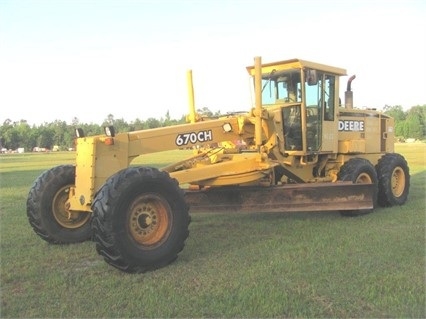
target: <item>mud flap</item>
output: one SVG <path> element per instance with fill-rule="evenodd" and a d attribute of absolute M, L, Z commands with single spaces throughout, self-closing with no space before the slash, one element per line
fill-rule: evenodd
<path fill-rule="evenodd" d="M 354 184 L 351 182 L 337 182 L 335 183 L 299 184 L 293 184 L 280 186 L 262 187 L 251 187 L 247 186 L 235 187 L 213 187 L 201 190 L 186 190 L 185 198 L 190 207 L 190 213 L 199 212 L 286 212 L 314 212 L 340 210 L 364 210 L 373 208 L 373 184 Z"/>

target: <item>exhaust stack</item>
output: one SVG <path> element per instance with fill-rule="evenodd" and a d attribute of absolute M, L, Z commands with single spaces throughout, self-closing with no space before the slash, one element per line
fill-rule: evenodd
<path fill-rule="evenodd" d="M 348 80 L 346 93 L 345 91 L 345 108 L 348 109 L 353 109 L 353 93 L 351 90 L 351 83 L 356 77 L 356 75 L 352 75 Z"/>
<path fill-rule="evenodd" d="M 256 96 L 255 103 L 255 142 L 258 150 L 262 144 L 262 121 L 261 117 L 262 111 L 262 66 L 261 57 L 259 56 L 255 58 L 255 98 Z"/>

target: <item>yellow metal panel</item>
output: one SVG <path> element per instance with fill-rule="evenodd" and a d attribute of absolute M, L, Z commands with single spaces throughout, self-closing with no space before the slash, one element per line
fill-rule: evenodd
<path fill-rule="evenodd" d="M 394 119 L 393 118 L 389 118 L 385 120 L 386 126 L 384 130 L 382 138 L 386 139 L 385 140 L 385 152 L 392 153 L 394 152 L 395 131 L 394 123 Z"/>
<path fill-rule="evenodd" d="M 91 207 L 90 206 L 94 191 L 95 183 L 94 179 L 95 173 L 95 166 L 94 166 L 96 150 L 95 138 L 81 138 L 77 139 L 76 150 L 76 165 L 75 188 L 73 188 L 70 194 L 70 210 L 81 211 L 90 211 Z"/>
<path fill-rule="evenodd" d="M 339 141 L 338 146 L 338 152 L 341 153 L 365 153 L 366 145 L 365 140 L 347 140 L 343 141 Z"/>
<path fill-rule="evenodd" d="M 93 197 L 95 193 L 105 182 L 108 178 L 121 169 L 128 167 L 129 162 L 128 153 L 128 141 L 127 134 L 122 134 L 115 137 L 112 146 L 105 143 L 106 136 L 87 137 L 78 139 L 76 147 L 76 166 L 75 189 L 72 190 L 70 200 L 71 210 L 84 211 L 90 211 Z"/>
<path fill-rule="evenodd" d="M 96 191 L 105 181 L 105 180 L 113 174 L 124 168 L 127 168 L 129 164 L 128 152 L 129 146 L 128 148 L 129 143 L 127 134 L 121 134 L 114 136 L 114 145 L 107 145 L 103 142 L 103 138 L 99 139 L 97 145 L 97 149 L 95 161 L 96 168 L 95 177 L 96 175 L 95 185 Z"/>
<path fill-rule="evenodd" d="M 202 144 L 206 145 L 215 143 L 219 143 L 223 141 L 235 141 L 241 139 L 240 132 L 240 123 L 236 117 L 231 118 L 223 118 L 216 120 L 212 120 L 197 122 L 190 125 L 180 125 L 126 133 L 125 134 L 129 139 L 129 157 L 155 152 L 172 149 L 187 148 Z M 231 131 L 227 132 L 223 129 L 224 124 L 230 125 Z"/>
<path fill-rule="evenodd" d="M 320 151 L 323 152 L 337 153 L 338 142 L 337 125 L 336 121 L 323 121 L 322 134 L 322 138 L 321 136 L 322 141 Z"/>
<path fill-rule="evenodd" d="M 180 184 L 191 183 L 203 185 L 217 186 L 222 185 L 230 185 L 250 183 L 257 181 L 266 176 L 264 172 L 272 168 L 274 164 L 262 162 L 261 154 L 257 153 L 247 153 L 245 154 L 226 155 L 223 157 L 228 157 L 228 160 L 222 160 L 210 164 L 206 163 L 205 165 L 199 164 L 192 168 L 170 173 L 170 176 L 177 179 Z"/>

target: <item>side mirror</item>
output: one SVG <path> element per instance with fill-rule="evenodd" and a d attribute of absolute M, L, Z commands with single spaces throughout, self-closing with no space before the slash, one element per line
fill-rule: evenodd
<path fill-rule="evenodd" d="M 104 127 L 104 131 L 106 136 L 111 137 L 115 137 L 115 130 L 114 126 L 110 125 L 112 126 L 108 126 Z"/>
<path fill-rule="evenodd" d="M 75 130 L 75 134 L 77 138 L 85 137 L 85 134 L 82 128 L 76 128 Z"/>
<path fill-rule="evenodd" d="M 317 75 L 317 71 L 316 70 L 308 69 L 306 71 L 306 81 L 309 86 L 317 85 L 318 81 Z"/>

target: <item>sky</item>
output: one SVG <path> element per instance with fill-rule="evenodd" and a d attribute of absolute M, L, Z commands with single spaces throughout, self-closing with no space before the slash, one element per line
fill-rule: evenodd
<path fill-rule="evenodd" d="M 260 56 L 263 63 L 298 58 L 347 69 L 348 76 L 341 79 L 342 100 L 348 77 L 355 74 L 356 78 L 352 83 L 355 106 L 381 109 L 386 105 L 400 105 L 405 109 L 426 103 L 426 1 L 420 0 L 156 0 L 0 0 L 0 125 L 7 119 L 38 125 L 59 120 L 71 124 L 75 117 L 82 123 L 101 124 L 111 113 L 114 118 L 131 122 L 136 119 L 165 118 L 167 111 L 172 119 L 179 119 L 188 112 L 187 71 L 192 69 L 196 108 L 206 107 L 215 112 L 247 111 L 253 106 L 249 79 L 246 66 L 253 65 L 255 56 Z"/>

